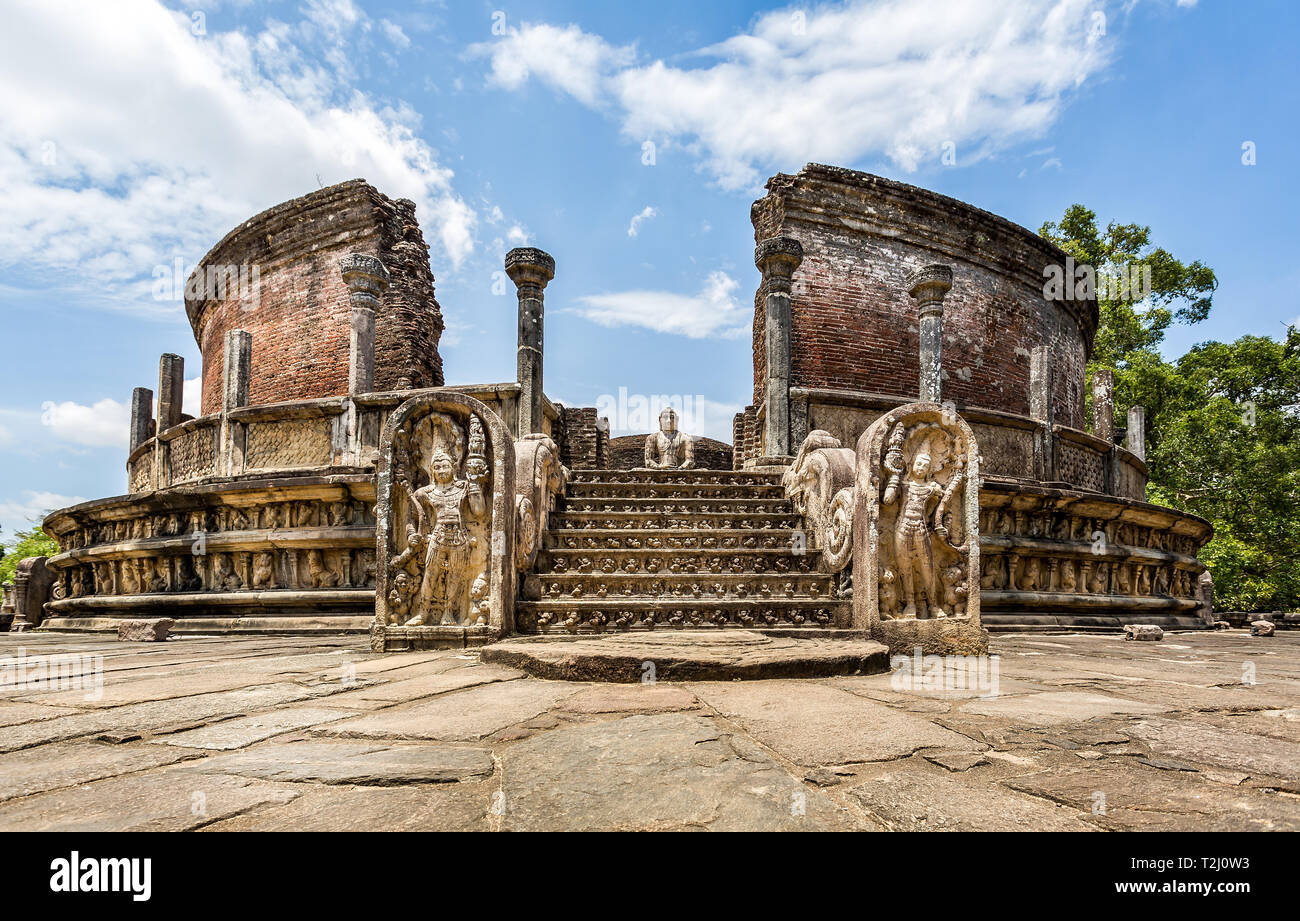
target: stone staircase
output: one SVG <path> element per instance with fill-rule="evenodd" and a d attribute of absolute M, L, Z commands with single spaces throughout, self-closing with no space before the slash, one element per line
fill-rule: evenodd
<path fill-rule="evenodd" d="M 802 630 L 848 626 L 852 606 L 836 597 L 835 577 L 819 570 L 820 552 L 782 491 L 779 474 L 721 470 L 656 471 L 576 470 L 552 515 L 534 570 L 523 578 L 522 599 L 516 606 L 517 627 L 523 633 L 597 633 L 636 630 L 721 628 Z"/>

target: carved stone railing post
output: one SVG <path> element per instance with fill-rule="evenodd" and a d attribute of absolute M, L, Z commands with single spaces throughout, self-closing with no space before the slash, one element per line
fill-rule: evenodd
<path fill-rule="evenodd" d="M 1126 434 L 1126 448 L 1144 462 L 1146 457 L 1145 440 L 1145 408 L 1139 405 L 1130 408 L 1127 414 L 1128 424 Z"/>
<path fill-rule="evenodd" d="M 941 403 L 942 374 L 943 301 L 953 284 L 952 268 L 943 264 L 930 264 L 909 276 L 906 283 L 908 293 L 916 302 L 919 312 L 920 379 L 920 402 Z"/>
<path fill-rule="evenodd" d="M 516 437 L 544 432 L 543 401 L 544 316 L 544 289 L 554 276 L 555 262 L 550 255 L 539 249 L 528 247 L 512 249 L 505 257 L 505 271 L 517 287 L 518 308 L 517 380 L 521 388 L 519 400 Z"/>
<path fill-rule="evenodd" d="M 153 424 L 153 391 L 148 388 L 138 387 L 133 389 L 131 405 L 129 451 L 132 452 L 152 436 Z"/>
<path fill-rule="evenodd" d="M 790 433 L 791 295 L 793 273 L 803 261 L 803 250 L 800 242 L 787 236 L 763 240 L 755 249 L 755 263 L 763 276 L 764 301 L 765 359 L 766 370 L 763 445 L 763 454 L 769 459 L 785 459 L 791 455 Z"/>
<path fill-rule="evenodd" d="M 157 432 L 163 432 L 181 423 L 183 411 L 184 360 L 180 355 L 166 353 L 161 356 L 159 370 Z"/>
<path fill-rule="evenodd" d="M 375 318 L 382 294 L 389 285 L 390 275 L 381 261 L 374 256 L 362 253 L 352 253 L 339 259 L 339 269 L 349 290 L 351 314 L 349 360 L 349 394 L 354 395 L 372 392 L 374 388 L 375 356 Z"/>

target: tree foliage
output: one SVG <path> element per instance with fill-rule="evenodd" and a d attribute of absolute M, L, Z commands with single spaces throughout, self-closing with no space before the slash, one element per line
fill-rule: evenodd
<path fill-rule="evenodd" d="M 1300 522 L 1300 332 L 1288 328 L 1285 340 L 1246 335 L 1231 343 L 1203 342 L 1174 362 L 1165 361 L 1158 349 L 1172 323 L 1198 323 L 1208 315 L 1217 281 L 1211 268 L 1198 261 L 1186 263 L 1152 244 L 1150 227 L 1112 223 L 1100 230 L 1094 212 L 1076 204 L 1067 209 L 1061 221 L 1045 223 L 1039 232 L 1081 263 L 1114 274 L 1150 267 L 1151 291 L 1142 302 L 1099 296 L 1100 325 L 1088 373 L 1105 366 L 1114 370 L 1116 412 L 1122 416 L 1130 405 L 1143 405 L 1147 421 L 1148 500 L 1204 517 L 1215 526 L 1215 536 L 1201 554 L 1215 580 L 1216 609 L 1293 610 L 1300 606 Z"/>
<path fill-rule="evenodd" d="M 11 582 L 18 563 L 26 557 L 49 556 L 58 552 L 57 542 L 36 524 L 31 528 L 16 531 L 0 550 L 4 554 L 0 559 L 0 582 Z"/>

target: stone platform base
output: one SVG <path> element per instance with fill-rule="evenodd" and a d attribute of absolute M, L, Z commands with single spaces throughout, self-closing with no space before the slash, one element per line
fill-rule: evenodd
<path fill-rule="evenodd" d="M 500 634 L 492 627 L 432 626 L 374 626 L 370 627 L 371 649 L 377 652 L 398 652 L 418 650 L 459 649 L 483 646 L 494 641 Z"/>
<path fill-rule="evenodd" d="M 830 637 L 818 636 L 767 635 L 754 631 L 728 630 L 724 631 L 682 631 L 574 637 L 515 637 L 484 648 L 480 654 L 482 661 L 515 667 L 541 679 L 633 683 L 648 681 L 720 680 L 825 677 L 882 673 L 890 670 L 887 648 L 857 632 Z"/>
<path fill-rule="evenodd" d="M 199 616 L 177 616 L 171 634 L 232 635 L 316 635 L 365 634 L 373 621 L 373 614 L 325 613 L 314 616 L 217 617 Z M 157 608 L 142 612 L 134 619 L 122 614 L 115 616 L 54 616 L 46 618 L 35 632 L 44 633 L 83 632 L 90 633 L 116 633 L 124 620 L 156 617 L 166 609 Z"/>
<path fill-rule="evenodd" d="M 1198 616 L 1147 614 L 1109 616 L 1105 615 L 1038 613 L 1025 612 L 1009 613 L 986 613 L 982 615 L 983 626 L 991 633 L 1123 633 L 1125 624 L 1141 624 L 1157 626 L 1167 632 L 1207 630 L 1212 627 Z"/>

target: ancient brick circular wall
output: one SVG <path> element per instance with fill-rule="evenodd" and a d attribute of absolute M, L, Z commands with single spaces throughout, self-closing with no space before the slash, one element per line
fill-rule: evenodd
<path fill-rule="evenodd" d="M 1049 346 L 1053 361 L 1052 399 L 1057 423 L 1084 428 L 1084 370 L 1098 320 L 1095 301 L 1046 301 L 1044 266 L 1064 263 L 1064 253 L 1023 227 L 946 196 L 860 172 L 809 163 L 797 176 L 778 174 L 768 182 L 768 195 L 754 204 L 751 215 L 757 242 L 774 236 L 792 236 L 802 244 L 805 258 L 795 273 L 791 301 L 791 385 L 915 398 L 919 392 L 918 311 L 906 291 L 905 278 L 923 265 L 939 262 L 952 266 L 955 282 L 944 303 L 943 395 L 967 406 L 1028 415 L 1030 353 L 1035 346 Z M 756 405 L 762 403 L 765 372 L 762 287 L 756 297 L 754 333 Z"/>
<path fill-rule="evenodd" d="M 645 446 L 647 435 L 630 435 L 609 439 L 609 469 L 631 469 L 643 466 Z M 709 438 L 697 437 L 695 444 L 695 467 L 702 469 L 731 470 L 733 465 L 732 446 Z"/>
<path fill-rule="evenodd" d="M 241 328 L 252 334 L 250 406 L 347 394 L 350 326 L 350 299 L 338 269 L 338 258 L 353 251 L 375 255 L 383 261 L 393 279 L 376 314 L 375 389 L 381 391 L 441 386 L 444 382 L 438 344 L 444 325 L 434 294 L 426 247 L 410 201 L 389 199 L 363 181 L 354 179 L 284 203 L 255 216 L 231 232 L 204 257 L 191 277 L 185 305 L 203 358 L 203 414 L 220 411 L 225 337 L 228 331 Z M 223 286 L 226 277 L 239 283 Z"/>

